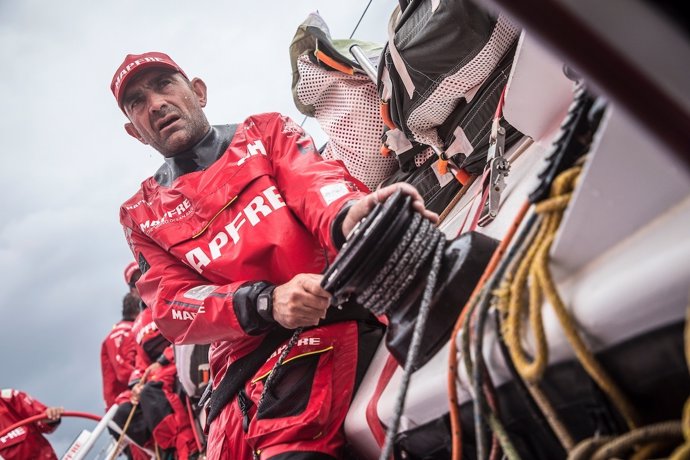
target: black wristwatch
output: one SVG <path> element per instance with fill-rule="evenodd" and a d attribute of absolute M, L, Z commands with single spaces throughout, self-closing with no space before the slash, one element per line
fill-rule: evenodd
<path fill-rule="evenodd" d="M 273 292 L 276 286 L 272 285 L 263 290 L 258 296 L 256 303 L 256 308 L 257 312 L 261 318 L 270 323 L 274 323 L 275 321 L 273 317 Z"/>

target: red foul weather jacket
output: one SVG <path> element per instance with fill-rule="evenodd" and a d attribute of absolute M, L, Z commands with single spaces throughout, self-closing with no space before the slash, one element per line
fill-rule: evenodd
<path fill-rule="evenodd" d="M 128 383 L 134 367 L 136 352 L 136 344 L 133 336 L 131 332 L 133 322 L 123 320 L 114 325 L 112 329 L 102 343 L 101 350 L 101 365 L 103 384 L 103 394 L 106 408 L 109 408 L 115 401 L 118 395 L 128 389 Z"/>
<path fill-rule="evenodd" d="M 151 307 L 156 321 L 164 335 L 176 343 L 212 343 L 211 364 L 215 383 L 220 381 L 229 363 L 251 352 L 261 342 L 261 335 L 247 335 L 233 306 L 232 295 L 244 283 L 261 280 L 281 285 L 301 273 L 321 273 L 328 257 L 335 255 L 330 233 L 331 224 L 343 203 L 366 194 L 366 187 L 351 176 L 339 162 L 322 161 L 311 140 L 294 122 L 276 113 L 252 116 L 237 127 L 231 142 L 223 154 L 209 168 L 180 175 L 169 187 L 163 187 L 152 177 L 143 182 L 139 192 L 122 205 L 120 217 L 130 246 L 144 273 L 137 284 L 142 300 Z"/>
<path fill-rule="evenodd" d="M 204 138 L 196 148 L 195 164 L 185 164 L 184 154 L 168 160 L 156 175 L 143 182 L 140 191 L 122 205 L 120 216 L 130 248 L 144 273 L 136 285 L 144 302 L 149 305 L 162 332 L 174 343 L 212 343 L 210 358 L 214 386 L 218 385 L 231 363 L 249 354 L 259 346 L 265 334 L 251 326 L 255 318 L 242 305 L 233 303 L 233 294 L 249 283 L 261 281 L 277 285 L 285 283 L 299 273 L 321 273 L 327 262 L 336 252 L 331 235 L 331 226 L 345 202 L 365 196 L 367 188 L 351 176 L 340 162 L 323 161 L 309 136 L 293 121 L 274 112 L 253 116 L 233 128 L 226 145 L 211 159 L 203 146 L 218 144 Z M 217 136 L 217 126 L 206 136 Z"/>
<path fill-rule="evenodd" d="M 157 373 L 149 376 L 147 380 L 162 380 L 167 385 L 166 389 L 172 389 L 176 372 L 174 361 L 174 355 L 172 344 L 162 335 L 153 319 L 153 311 L 149 308 L 145 308 L 137 317 L 132 327 L 132 333 L 135 344 L 136 357 L 134 368 L 129 377 L 129 385 L 136 383 L 142 376 L 147 367 L 155 362 L 159 362 L 163 366 Z"/>
<path fill-rule="evenodd" d="M 35 422 L 15 429 L 0 438 L 0 457 L 6 460 L 23 460 L 27 459 L 50 460 L 57 458 L 50 444 L 41 434 L 53 432 L 58 424 Z M 43 413 L 48 407 L 23 392 L 4 388 L 0 393 L 0 429 L 7 427 L 27 418 Z"/>

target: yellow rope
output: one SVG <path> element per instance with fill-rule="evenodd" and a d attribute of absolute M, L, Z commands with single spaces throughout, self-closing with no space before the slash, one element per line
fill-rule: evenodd
<path fill-rule="evenodd" d="M 644 444 L 653 441 L 673 441 L 682 438 L 682 431 L 680 421 L 668 421 L 654 424 L 635 429 L 629 432 L 615 438 L 597 449 L 592 456 L 590 460 L 606 460 L 614 458 L 619 458 L 631 450 L 637 445 Z"/>
<path fill-rule="evenodd" d="M 658 458 L 658 453 L 669 445 L 667 443 L 659 442 L 653 442 L 642 447 L 636 452 L 630 456 L 629 460 L 648 460 L 654 458 Z"/>
<path fill-rule="evenodd" d="M 537 245 L 532 244 L 517 269 L 510 291 L 510 298 L 508 302 L 508 316 L 506 322 L 506 330 L 505 341 L 519 374 L 528 382 L 537 382 L 543 374 L 546 364 L 545 359 L 547 355 L 545 334 L 541 323 L 541 309 L 535 309 L 536 311 L 530 313 L 530 318 L 535 336 L 535 343 L 536 351 L 534 361 L 530 359 L 523 350 L 521 342 L 522 318 L 522 304 L 530 266 L 536 254 Z M 541 226 L 534 240 L 538 241 L 544 235 L 545 227 Z"/>
<path fill-rule="evenodd" d="M 526 382 L 527 388 L 535 402 L 544 415 L 549 425 L 565 450 L 569 450 L 573 448 L 575 442 L 572 436 L 566 427 L 559 418 L 556 410 L 537 384 Z"/>
<path fill-rule="evenodd" d="M 690 443 L 686 442 L 676 449 L 669 458 L 669 460 L 686 460 L 690 459 Z"/>
<path fill-rule="evenodd" d="M 582 167 L 576 166 L 565 171 L 556 178 L 552 186 L 550 197 L 535 206 L 535 211 L 543 216 L 538 232 L 531 246 L 520 263 L 511 286 L 505 335 L 505 340 L 516 368 L 528 384 L 535 385 L 540 381 L 548 363 L 548 350 L 542 317 L 542 306 L 545 297 L 552 306 L 568 340 L 584 369 L 603 391 L 607 394 L 630 428 L 637 427 L 637 414 L 633 407 L 588 349 L 578 332 L 571 316 L 561 298 L 552 279 L 549 267 L 549 255 L 555 235 L 560 225 L 564 211 L 570 200 Z M 525 312 L 525 291 L 527 287 L 528 291 L 527 312 L 532 330 L 535 346 L 534 356 L 530 359 L 522 346 L 522 319 Z M 560 440 L 566 445 L 568 436 L 564 436 L 563 427 L 557 423 L 552 425 Z M 547 419 L 556 420 L 553 413 L 547 415 Z"/>
<path fill-rule="evenodd" d="M 613 438 L 609 436 L 596 437 L 588 438 L 578 443 L 568 454 L 567 460 L 590 460 L 593 453 L 602 445 Z"/>
<path fill-rule="evenodd" d="M 682 445 L 675 450 L 670 458 L 672 460 L 690 459 L 690 397 L 684 405 L 682 417 L 682 430 L 685 441 Z M 686 310 L 686 321 L 684 331 L 684 344 L 686 363 L 690 370 L 690 302 Z"/>
<path fill-rule="evenodd" d="M 549 234 L 544 245 L 538 256 L 535 273 L 539 280 L 539 284 L 543 287 L 546 296 L 556 313 L 567 338 L 571 345 L 578 359 L 591 377 L 610 398 L 623 417 L 630 428 L 636 427 L 638 418 L 637 414 L 633 406 L 589 350 L 581 338 L 570 315 L 561 299 L 551 278 L 548 267 L 549 250 L 554 236 Z"/>
<path fill-rule="evenodd" d="M 533 264 L 542 243 L 549 233 L 557 229 L 561 214 L 546 213 L 551 211 L 564 209 L 568 203 L 559 198 L 549 199 L 536 205 L 535 210 L 544 217 L 539 224 L 538 232 L 524 257 L 520 262 L 511 285 L 505 339 L 512 358 L 519 373 L 528 383 L 537 383 L 543 375 L 548 361 L 548 352 L 541 311 L 542 299 L 541 291 L 537 280 L 531 280 L 529 287 L 529 318 L 534 336 L 535 344 L 534 358 L 529 358 L 523 349 L 521 341 L 525 291 Z M 564 194 L 560 190 L 564 188 L 564 178 L 577 177 L 581 168 L 571 168 L 557 177 L 552 187 L 552 196 L 559 196 Z"/>

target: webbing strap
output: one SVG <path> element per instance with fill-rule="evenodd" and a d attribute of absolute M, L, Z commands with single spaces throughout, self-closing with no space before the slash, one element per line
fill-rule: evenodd
<path fill-rule="evenodd" d="M 279 345 L 290 337 L 292 331 L 286 329 L 280 328 L 268 334 L 257 348 L 248 354 L 230 364 L 220 384 L 214 389 L 210 399 L 208 419 L 206 424 L 210 424 L 220 413 L 224 407 L 228 404 L 251 377 L 257 372 Z"/>
<path fill-rule="evenodd" d="M 390 354 L 380 375 L 374 392 L 366 408 L 365 416 L 369 427 L 378 445 L 382 448 L 385 442 L 386 431 L 384 426 L 380 419 L 377 409 L 378 403 L 383 392 L 393 376 L 396 370 L 400 367 L 396 359 Z"/>
<path fill-rule="evenodd" d="M 395 68 L 399 75 L 400 79 L 403 84 L 410 99 L 412 98 L 415 88 L 415 86 L 408 72 L 404 62 L 400 54 L 395 45 L 395 36 L 394 25 L 396 17 L 400 17 L 400 13 L 396 14 L 393 14 L 390 21 L 389 20 L 388 29 L 389 43 L 388 43 L 390 55 Z"/>

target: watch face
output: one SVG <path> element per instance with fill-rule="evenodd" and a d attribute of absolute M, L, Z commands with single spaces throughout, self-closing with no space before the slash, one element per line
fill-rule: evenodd
<path fill-rule="evenodd" d="M 262 294 L 258 298 L 258 305 L 257 307 L 260 312 L 264 312 L 268 311 L 269 305 L 269 300 L 267 296 Z"/>

